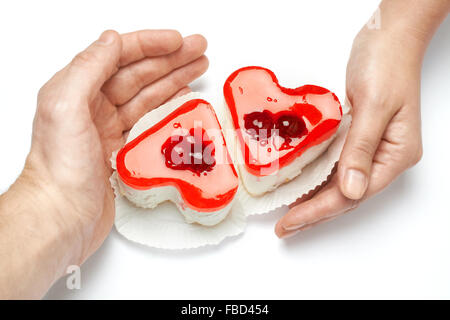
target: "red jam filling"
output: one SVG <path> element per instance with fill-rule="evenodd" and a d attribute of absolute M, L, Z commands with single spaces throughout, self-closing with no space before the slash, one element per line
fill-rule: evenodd
<path fill-rule="evenodd" d="M 279 136 L 286 139 L 295 138 L 299 138 L 307 134 L 306 124 L 303 119 L 294 114 L 283 114 L 278 117 L 276 123 L 275 127 L 278 131 Z"/>
<path fill-rule="evenodd" d="M 244 115 L 245 128 L 249 134 L 254 139 L 258 141 L 262 140 L 266 140 L 271 137 L 274 127 L 273 114 L 269 111 L 265 110 L 261 112 L 257 111 Z"/>
<path fill-rule="evenodd" d="M 203 172 L 207 172 L 212 170 L 216 163 L 214 155 L 215 153 L 215 147 L 213 142 L 209 138 L 206 132 L 203 128 L 191 128 L 188 134 L 184 135 L 174 135 L 168 138 L 161 147 L 161 152 L 165 158 L 165 163 L 167 167 L 176 170 L 190 170 L 198 176 Z"/>
<path fill-rule="evenodd" d="M 273 72 L 262 67 L 250 66 L 237 70 L 229 76 L 224 85 L 224 97 L 231 114 L 232 120 L 239 139 L 247 170 L 254 175 L 263 176 L 275 173 L 279 169 L 289 164 L 310 148 L 323 142 L 333 136 L 338 129 L 342 116 L 342 108 L 336 95 L 325 88 L 313 85 L 307 85 L 293 89 L 282 87 Z"/>
<path fill-rule="evenodd" d="M 239 182 L 237 173 L 231 161 L 221 129 L 213 108 L 208 102 L 200 99 L 194 99 L 185 103 L 134 139 L 126 144 L 119 152 L 116 159 L 118 175 L 123 183 L 136 190 L 147 190 L 154 187 L 171 186 L 177 188 L 185 202 L 186 206 L 200 212 L 207 212 L 216 211 L 227 206 L 233 199 L 237 191 Z"/>
<path fill-rule="evenodd" d="M 244 122 L 246 131 L 254 140 L 266 143 L 267 139 L 272 137 L 274 133 L 284 139 L 281 149 L 288 149 L 294 147 L 289 144 L 293 138 L 300 138 L 308 133 L 304 120 L 292 112 L 279 112 L 275 114 L 267 110 L 261 111 L 263 112 L 258 111 L 247 114 L 244 115 Z"/>

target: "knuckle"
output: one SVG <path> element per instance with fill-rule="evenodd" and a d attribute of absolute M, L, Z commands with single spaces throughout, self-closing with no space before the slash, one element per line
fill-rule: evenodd
<path fill-rule="evenodd" d="M 365 102 L 360 104 L 363 106 L 363 109 L 373 109 L 377 110 L 382 106 L 384 102 L 380 96 L 374 91 L 374 88 L 370 88 L 366 90 L 364 95 L 365 97 L 363 101 Z"/>
<path fill-rule="evenodd" d="M 414 166 L 419 163 L 423 156 L 423 149 L 422 144 L 420 139 L 416 139 L 418 140 L 413 141 L 404 144 L 393 152 L 392 153 L 392 161 L 396 162 L 403 171 Z"/>
<path fill-rule="evenodd" d="M 176 70 L 179 65 L 179 57 L 176 55 L 174 54 L 169 56 L 166 58 L 167 59 L 161 60 L 161 69 L 168 73 L 172 70 Z"/>
<path fill-rule="evenodd" d="M 54 102 L 55 98 L 55 90 L 53 82 L 53 79 L 51 79 L 40 88 L 37 95 L 37 110 L 41 113 L 48 113 L 48 112 L 50 108 L 49 106 Z"/>
<path fill-rule="evenodd" d="M 381 119 L 385 117 L 389 118 L 392 117 L 396 110 L 396 106 L 401 103 L 392 95 L 380 94 L 383 89 L 371 87 L 366 89 L 362 88 L 356 95 L 353 102 L 354 111 L 356 115 L 363 114 L 367 112 Z"/>
<path fill-rule="evenodd" d="M 372 108 L 376 108 L 383 103 L 382 99 L 377 91 L 377 89 L 372 86 L 366 85 L 362 85 L 364 86 L 360 86 L 358 91 L 352 93 L 356 111 L 364 110 Z"/>
<path fill-rule="evenodd" d="M 351 150 L 353 154 L 357 154 L 358 158 L 363 158 L 363 160 L 368 160 L 372 159 L 375 148 L 374 144 L 369 139 L 360 137 L 362 138 L 357 140 L 355 144 L 351 146 Z"/>
<path fill-rule="evenodd" d="M 177 76 L 172 79 L 172 80 L 174 87 L 179 88 L 184 87 L 186 83 L 185 76 L 187 75 L 182 75 L 184 76 Z"/>
<path fill-rule="evenodd" d="M 410 147 L 408 152 L 408 156 L 410 160 L 410 167 L 411 167 L 419 163 L 423 156 L 423 148 L 422 143 L 419 142 L 414 144 Z"/>
<path fill-rule="evenodd" d="M 38 101 L 40 101 L 45 98 L 45 97 L 47 94 L 47 83 L 43 85 L 39 90 L 37 96 Z"/>
<path fill-rule="evenodd" d="M 147 84 L 144 76 L 140 70 L 136 68 L 130 67 L 128 69 L 128 76 L 127 74 L 128 79 L 129 79 L 134 82 L 134 86 L 138 91 L 141 87 L 142 88 Z"/>
<path fill-rule="evenodd" d="M 38 102 L 36 116 L 37 123 L 41 123 L 41 122 L 46 124 L 53 123 L 55 120 L 55 113 L 53 109 L 52 111 L 51 104 L 46 101 Z"/>
<path fill-rule="evenodd" d="M 83 51 L 77 54 L 72 61 L 71 65 L 74 66 L 84 67 L 87 65 L 88 65 L 97 60 L 97 57 L 95 53 L 91 51 L 85 50 L 87 51 Z"/>
<path fill-rule="evenodd" d="M 49 98 L 58 86 L 59 80 L 61 77 L 63 72 L 64 71 L 60 70 L 49 80 L 40 88 L 37 95 L 38 101 L 38 102 L 44 100 L 49 99 Z"/>

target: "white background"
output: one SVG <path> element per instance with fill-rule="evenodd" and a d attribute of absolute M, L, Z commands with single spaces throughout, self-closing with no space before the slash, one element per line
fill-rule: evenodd
<path fill-rule="evenodd" d="M 286 241 L 278 240 L 273 233 L 274 224 L 284 211 L 250 218 L 245 234 L 225 241 L 219 246 L 187 251 L 164 251 L 143 247 L 127 241 L 113 230 L 101 249 L 82 267 L 82 289 L 70 291 L 65 288 L 65 278 L 58 282 L 48 293 L 47 298 L 235 298 L 450 298 L 450 211 L 449 207 L 450 153 L 450 19 L 446 19 L 431 44 L 424 63 L 422 94 L 424 158 L 417 166 L 403 175 L 381 194 L 363 204 L 351 214 L 313 229 Z M 124 32 L 148 28 L 176 28 L 184 34 L 201 33 L 209 40 L 210 69 L 193 87 L 215 97 L 219 102 L 223 80 L 236 68 L 250 64 L 266 66 L 275 72 L 283 85 L 294 87 L 307 83 L 322 85 L 336 92 L 343 100 L 345 89 L 345 68 L 353 38 L 378 5 L 378 0 L 280 1 L 110 1 L 0 1 L 0 95 L 0 144 L 1 148 L 0 191 L 6 190 L 20 172 L 29 148 L 31 129 L 37 91 L 53 74 L 106 29 L 111 28 Z"/>

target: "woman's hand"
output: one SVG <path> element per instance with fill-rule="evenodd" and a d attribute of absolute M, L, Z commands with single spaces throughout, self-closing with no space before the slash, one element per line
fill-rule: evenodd
<path fill-rule="evenodd" d="M 290 210 L 276 225 L 275 232 L 280 237 L 286 237 L 331 219 L 354 208 L 361 202 L 382 190 L 404 171 L 418 162 L 422 156 L 422 149 L 420 115 L 420 80 L 422 60 L 428 44 L 439 25 L 446 17 L 450 11 L 450 1 L 434 0 L 383 0 L 377 12 L 378 19 L 376 28 L 364 27 L 355 39 L 347 68 L 347 97 L 353 108 L 352 112 L 353 120 L 338 166 L 337 173 L 325 187 L 312 197 L 292 206 Z"/>
<path fill-rule="evenodd" d="M 113 31 L 105 31 L 99 39 L 84 51 L 78 54 L 70 64 L 56 74 L 39 92 L 37 111 L 34 122 L 32 146 L 21 181 L 35 185 L 49 195 L 48 201 L 53 207 L 51 219 L 57 221 L 57 225 L 72 231 L 74 247 L 72 263 L 79 265 L 101 245 L 112 227 L 114 216 L 114 198 L 109 179 L 112 171 L 109 160 L 112 152 L 123 146 L 126 133 L 142 115 L 174 96 L 189 92 L 188 84 L 205 72 L 208 66 L 208 61 L 204 54 L 207 44 L 205 39 L 198 34 L 183 39 L 178 32 L 169 30 L 147 30 L 120 35 Z"/>
<path fill-rule="evenodd" d="M 327 185 L 310 199 L 292 207 L 288 213 L 276 225 L 276 234 L 280 237 L 286 237 L 331 219 L 354 208 L 361 202 L 382 190 L 404 171 L 418 162 L 422 155 L 420 115 L 420 78 L 422 57 L 425 49 L 425 44 L 417 39 L 365 28 L 355 39 L 347 69 L 347 97 L 353 108 L 352 113 L 353 119 L 339 163 L 337 173 Z"/>

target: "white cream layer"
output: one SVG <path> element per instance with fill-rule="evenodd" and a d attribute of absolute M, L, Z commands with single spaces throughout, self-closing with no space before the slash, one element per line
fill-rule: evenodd
<path fill-rule="evenodd" d="M 320 156 L 329 146 L 335 137 L 335 134 L 333 136 L 321 143 L 306 150 L 301 156 L 297 157 L 294 161 L 278 170 L 274 174 L 265 176 L 257 176 L 248 172 L 243 157 L 242 152 L 238 152 L 240 158 L 238 166 L 242 181 L 247 191 L 254 196 L 259 196 L 276 188 L 280 185 L 289 181 L 301 174 L 303 168 Z"/>
<path fill-rule="evenodd" d="M 198 223 L 207 226 L 212 226 L 221 222 L 227 215 L 233 205 L 234 199 L 225 207 L 216 211 L 208 212 L 199 212 L 187 206 L 181 196 L 179 191 L 173 186 L 166 186 L 156 187 L 146 190 L 137 190 L 130 187 L 124 183 L 119 179 L 119 188 L 121 193 L 130 201 L 139 207 L 148 208 L 152 209 L 161 203 L 166 201 L 170 201 L 174 203 L 185 218 L 188 223 Z"/>

